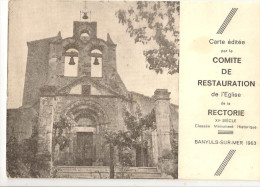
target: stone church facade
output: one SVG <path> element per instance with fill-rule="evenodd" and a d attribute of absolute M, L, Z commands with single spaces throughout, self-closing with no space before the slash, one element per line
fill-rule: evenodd
<path fill-rule="evenodd" d="M 103 135 L 106 130 L 113 131 L 125 130 L 126 128 L 122 110 L 126 108 L 133 113 L 138 105 L 144 116 L 155 110 L 156 124 L 156 129 L 148 132 L 146 139 L 147 144 L 141 156 L 139 151 L 134 149 L 133 167 L 159 167 L 164 153 L 168 151 L 172 151 L 172 138 L 178 140 L 178 106 L 174 105 L 170 103 L 170 94 L 167 89 L 157 89 L 152 97 L 148 97 L 134 92 L 128 91 L 121 79 L 117 71 L 116 53 L 116 46 L 108 33 L 106 41 L 97 37 L 97 22 L 75 21 L 73 27 L 73 36 L 68 38 L 62 38 L 60 33 L 54 37 L 28 42 L 28 52 L 22 108 L 16 109 L 8 109 L 7 139 L 14 134 L 20 143 L 29 138 L 32 134 L 34 130 L 37 130 L 37 155 L 45 155 L 46 161 L 49 164 L 50 168 L 62 166 L 70 166 L 75 168 L 84 166 L 95 167 L 109 166 L 109 150 L 104 139 Z M 60 132 L 55 132 L 54 125 L 64 116 L 72 123 L 71 127 L 61 132 L 70 139 L 67 147 L 61 150 L 59 146 L 53 143 L 54 136 Z"/>

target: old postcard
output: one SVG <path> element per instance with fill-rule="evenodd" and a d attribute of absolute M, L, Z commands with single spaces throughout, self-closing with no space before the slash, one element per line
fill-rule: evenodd
<path fill-rule="evenodd" d="M 182 2 L 180 39 L 181 43 L 180 58 L 180 97 L 179 146 L 179 178 L 186 179 L 243 180 L 260 180 L 260 149 L 259 145 L 260 139 L 259 119 L 260 113 L 259 86 L 260 76 L 259 72 L 260 68 L 260 2 L 219 2 L 187 3 Z"/>
<path fill-rule="evenodd" d="M 260 132 L 259 128 L 260 104 L 259 96 L 260 44 L 260 2 L 213 2 L 145 1 L 119 1 L 21 0 L 10 0 L 8 4 L 8 78 L 6 144 L 6 174 L 8 178 L 123 179 L 176 179 L 251 180 L 260 180 Z"/>
<path fill-rule="evenodd" d="M 98 2 L 76 1 L 47 1 L 15 0 L 9 2 L 9 40 L 7 134 L 7 177 L 74 178 L 105 179 L 109 178 L 122 179 L 177 179 L 178 175 L 178 87 L 179 65 L 179 24 L 180 2 Z"/>

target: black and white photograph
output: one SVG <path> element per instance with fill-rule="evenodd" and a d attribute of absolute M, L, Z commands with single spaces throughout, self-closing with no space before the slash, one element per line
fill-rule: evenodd
<path fill-rule="evenodd" d="M 94 179 L 178 179 L 179 111 L 179 38 L 180 3 L 176 1 L 97 1 L 43 0 L 39 1 L 27 0 L 11 0 L 8 4 L 8 66 L 7 99 L 6 154 L 6 174 L 8 178 L 71 178 Z"/>

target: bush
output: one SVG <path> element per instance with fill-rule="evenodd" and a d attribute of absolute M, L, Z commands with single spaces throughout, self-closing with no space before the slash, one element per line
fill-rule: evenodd
<path fill-rule="evenodd" d="M 11 136 L 7 142 L 7 155 L 6 153 L 7 159 L 6 163 L 7 165 L 7 176 L 13 178 L 36 178 L 41 176 L 42 177 L 40 173 L 40 170 L 45 170 L 47 171 L 49 167 L 46 165 L 45 158 L 37 156 L 37 133 L 33 133 L 31 137 L 28 139 L 23 140 L 20 144 L 15 137 Z M 43 177 L 47 177 L 46 175 Z"/>

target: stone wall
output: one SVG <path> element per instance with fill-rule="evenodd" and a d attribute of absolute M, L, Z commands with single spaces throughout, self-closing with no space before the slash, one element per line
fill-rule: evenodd
<path fill-rule="evenodd" d="M 155 100 L 152 98 L 135 92 L 130 92 L 132 97 L 133 101 L 137 103 L 141 108 L 143 115 L 146 115 L 150 113 L 155 106 Z"/>
<path fill-rule="evenodd" d="M 31 105 L 39 101 L 39 90 L 42 86 L 47 85 L 55 86 L 58 89 L 63 87 L 76 81 L 79 77 L 86 76 L 90 77 L 90 71 L 91 67 L 90 58 L 90 51 L 96 48 L 102 50 L 103 65 L 102 70 L 104 75 L 100 78 L 92 78 L 92 79 L 105 85 L 122 95 L 127 96 L 127 90 L 116 70 L 116 44 L 113 43 L 109 35 L 107 37 L 107 41 L 100 39 L 96 37 L 96 32 L 97 22 L 74 22 L 74 30 L 73 37 L 62 39 L 61 32 L 55 37 L 29 42 L 27 43 L 28 47 L 28 54 L 26 70 L 24 91 L 23 106 L 27 105 Z M 76 77 L 64 77 L 64 67 L 65 55 L 66 49 L 74 48 L 79 51 L 78 76 Z M 80 39 L 80 33 L 88 30 L 92 33 L 89 40 L 83 43 Z"/>
<path fill-rule="evenodd" d="M 103 135 L 105 130 L 116 131 L 124 129 L 124 125 L 122 112 L 122 108 L 125 102 L 122 98 L 113 97 L 107 96 L 90 96 L 86 97 L 80 96 L 57 96 L 56 99 L 56 106 L 55 113 L 54 117 L 55 121 L 59 120 L 62 115 L 69 115 L 70 111 L 77 111 L 77 108 L 82 108 L 91 109 L 96 110 L 97 115 L 97 127 L 94 132 L 95 152 L 95 165 L 101 164 L 104 165 L 109 165 L 109 152 L 108 148 L 104 142 L 104 138 Z M 56 146 L 53 150 L 54 150 L 53 157 L 53 162 L 57 165 L 75 165 L 76 148 L 77 132 L 86 132 L 90 129 L 81 127 L 81 128 L 72 127 L 69 131 L 63 133 L 65 136 L 69 137 L 70 141 L 69 146 L 63 150 L 59 150 L 59 147 Z M 102 161 L 104 163 L 98 163 L 98 161 Z"/>
<path fill-rule="evenodd" d="M 170 122 L 172 126 L 171 128 L 176 132 L 178 133 L 179 131 L 179 107 L 176 105 L 170 104 Z"/>
<path fill-rule="evenodd" d="M 22 142 L 22 141 L 31 137 L 33 129 L 37 124 L 38 122 L 38 110 L 33 107 L 26 108 L 20 107 L 22 108 L 14 109 L 8 109 L 7 112 L 7 142 L 11 136 L 15 137 L 16 138 L 18 142 Z"/>
<path fill-rule="evenodd" d="M 39 119 L 37 129 L 38 133 L 37 144 L 38 148 L 37 155 L 38 159 L 42 161 L 42 163 L 47 167 L 39 171 L 42 176 L 47 176 L 50 174 L 52 166 L 52 161 L 51 157 L 52 153 L 52 133 L 54 112 L 56 107 L 56 103 L 54 97 L 41 97 L 40 100 L 40 104 Z"/>
<path fill-rule="evenodd" d="M 26 69 L 25 80 L 23 96 L 23 106 L 30 106 L 37 102 L 39 102 L 39 93 L 40 95 L 39 89 L 45 84 L 46 84 L 48 73 L 49 52 L 50 42 L 53 38 L 48 38 L 46 39 L 40 40 L 27 43 L 28 47 L 28 52 Z"/>
<path fill-rule="evenodd" d="M 76 132 L 80 132 L 80 128 L 74 127 L 63 132 L 71 141 L 68 147 L 62 150 L 57 147 L 52 145 L 54 136 L 53 131 L 53 124 L 59 120 L 61 116 L 65 115 L 69 116 L 71 111 L 82 110 L 81 106 L 88 110 L 92 110 L 98 127 L 92 131 L 96 133 L 94 137 L 95 143 L 95 164 L 101 164 L 97 162 L 102 160 L 102 165 L 109 165 L 109 148 L 104 144 L 103 133 L 106 129 L 113 131 L 125 130 L 123 114 L 123 107 L 128 107 L 133 113 L 135 107 L 139 105 L 144 116 L 148 114 L 154 109 L 156 114 L 156 121 L 157 129 L 146 134 L 149 140 L 148 144 L 149 148 L 150 160 L 149 166 L 158 164 L 158 159 L 163 156 L 163 150 L 171 150 L 170 137 L 170 133 L 172 129 L 175 133 L 173 138 L 177 139 L 178 125 L 178 106 L 170 104 L 170 94 L 166 89 L 156 90 L 153 97 L 149 97 L 133 92 L 128 92 L 117 71 L 116 66 L 116 46 L 108 34 L 107 41 L 97 38 L 97 24 L 94 22 L 74 22 L 73 37 L 62 39 L 60 32 L 56 37 L 36 41 L 28 42 L 28 54 L 26 70 L 23 103 L 23 107 L 19 109 L 8 110 L 7 119 L 7 128 L 8 138 L 12 133 L 21 141 L 31 136 L 33 127 L 36 127 L 38 131 L 38 155 L 43 157 L 45 162 L 51 167 L 53 163 L 57 165 L 75 165 Z M 74 48 L 79 51 L 78 55 L 79 61 L 77 77 L 64 76 L 65 51 L 70 48 Z M 91 67 L 91 50 L 96 48 L 102 51 L 103 65 L 102 70 L 103 74 L 100 78 L 91 77 L 90 71 Z M 97 95 L 70 95 L 69 92 L 71 88 L 77 84 L 90 85 L 99 91 Z M 90 37 L 88 41 L 80 41 L 80 34 L 83 32 L 88 32 Z M 84 127 L 86 132 L 90 129 Z"/>

